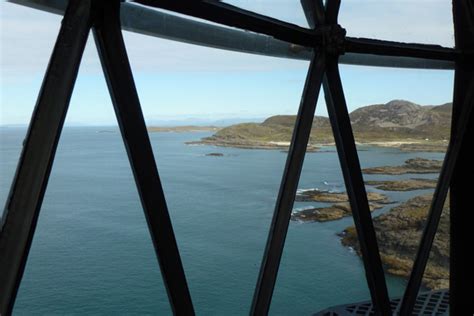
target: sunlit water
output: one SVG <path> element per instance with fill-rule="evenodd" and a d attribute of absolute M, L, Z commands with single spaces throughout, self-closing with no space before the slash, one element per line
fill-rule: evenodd
<path fill-rule="evenodd" d="M 120 135 L 115 128 L 105 127 L 65 128 L 60 142 L 22 284 L 17 298 L 14 313 L 19 315 L 40 314 L 48 315 L 59 314 L 170 314 L 170 309 L 138 196 Z M 237 149 L 184 145 L 185 141 L 195 140 L 211 134 L 201 133 L 154 133 L 150 135 L 196 312 L 200 315 L 243 315 L 248 314 L 286 157 L 285 153 L 278 151 Z M 350 217 L 338 221 L 323 223 L 307 223 L 291 222 L 271 308 L 272 315 L 308 315 L 329 306 L 368 299 L 369 295 L 360 258 L 349 249 L 342 246 L 337 234 L 353 223 Z M 334 148 L 328 147 L 321 152 L 307 154 L 299 187 L 344 190 L 339 163 Z M 18 159 L 25 130 L 21 128 L 1 128 L 0 166 L 1 178 L 1 203 L 5 201 Z M 404 153 L 394 149 L 362 148 L 359 153 L 363 167 L 400 164 L 410 157 L 443 158 L 439 153 Z M 405 285 L 404 279 L 387 276 L 390 295 L 400 295 Z M 384 192 L 397 202 L 428 191 L 421 190 L 410 192 Z M 413 175 L 393 176 L 377 175 L 365 179 L 408 178 Z M 296 203 L 295 208 L 323 205 L 316 203 Z M 211 152 L 224 153 L 223 157 L 205 156 Z M 374 214 L 387 211 L 387 207 Z"/>

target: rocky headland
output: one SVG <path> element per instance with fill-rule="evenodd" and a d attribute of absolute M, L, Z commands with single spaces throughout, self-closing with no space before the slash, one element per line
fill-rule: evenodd
<path fill-rule="evenodd" d="M 410 275 L 412 266 L 418 249 L 423 228 L 425 224 L 432 198 L 432 195 L 422 195 L 411 199 L 374 219 L 374 225 L 376 232 L 380 252 L 383 263 L 388 273 L 406 278 Z M 424 275 L 423 284 L 430 289 L 449 288 L 449 201 L 447 201 L 444 209 L 442 215 L 432 249 L 430 258 Z M 342 237 L 341 241 L 343 245 L 352 247 L 360 256 L 360 250 L 355 227 L 353 226 L 345 229 L 341 235 Z"/>
<path fill-rule="evenodd" d="M 351 122 L 356 142 L 360 145 L 366 145 L 386 147 L 395 147 L 407 151 L 428 151 L 445 152 L 450 133 L 451 111 L 452 107 L 451 103 L 435 106 L 422 106 L 405 100 L 394 100 L 384 104 L 378 104 L 361 107 L 350 113 Z M 292 115 L 279 115 L 270 117 L 261 123 L 243 123 L 229 126 L 218 131 L 213 135 L 189 144 L 201 144 L 252 149 L 274 149 L 287 150 L 291 139 L 296 117 Z M 328 117 L 315 116 L 309 142 L 309 150 L 314 151 L 317 147 L 335 144 L 330 123 Z"/>

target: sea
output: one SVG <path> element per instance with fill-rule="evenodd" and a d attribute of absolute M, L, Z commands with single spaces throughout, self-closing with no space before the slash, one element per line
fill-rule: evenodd
<path fill-rule="evenodd" d="M 170 315 L 171 311 L 122 139 L 117 127 L 66 127 L 62 133 L 27 264 L 14 309 L 14 315 Z M 197 315 L 247 315 L 250 308 L 287 154 L 278 150 L 254 150 L 185 144 L 211 135 L 211 132 L 149 133 L 194 306 Z M 342 246 L 338 234 L 354 223 L 351 217 L 321 224 L 291 221 L 270 310 L 270 315 L 310 315 L 331 306 L 370 299 L 362 262 L 352 249 Z M 345 190 L 337 153 L 334 147 L 328 146 L 306 156 L 299 186 L 300 190 L 316 188 L 338 192 Z M 27 129 L 19 127 L 0 127 L 0 202 L 5 204 Z M 397 149 L 358 146 L 362 167 L 402 164 L 405 160 L 415 157 L 442 159 L 442 153 L 402 152 Z M 377 216 L 411 197 L 433 191 L 387 192 L 368 187 L 368 191 L 385 193 L 394 203 L 372 213 Z M 386 274 L 391 298 L 402 295 L 407 280 Z M 365 180 L 416 178 L 433 178 L 437 175 L 409 175 L 364 175 Z M 296 202 L 294 210 L 327 205 L 323 203 Z M 222 153 L 224 156 L 208 156 L 209 153 Z"/>

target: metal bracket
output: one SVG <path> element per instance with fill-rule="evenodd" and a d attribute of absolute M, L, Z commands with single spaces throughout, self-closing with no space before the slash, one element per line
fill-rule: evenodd
<path fill-rule="evenodd" d="M 321 34 L 321 38 L 322 40 L 319 48 L 323 51 L 328 55 L 335 56 L 343 55 L 345 52 L 346 34 L 346 30 L 338 24 L 331 25 L 324 25 L 316 29 L 317 32 Z"/>

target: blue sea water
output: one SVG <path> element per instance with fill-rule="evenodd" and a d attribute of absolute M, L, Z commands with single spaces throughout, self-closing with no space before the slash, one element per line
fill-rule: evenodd
<path fill-rule="evenodd" d="M 25 272 L 14 310 L 15 315 L 77 315 L 171 314 L 169 305 L 123 144 L 117 129 L 112 127 L 66 127 L 62 135 Z M 186 141 L 196 140 L 211 134 L 206 132 L 188 133 L 151 133 L 150 136 L 193 301 L 198 315 L 243 315 L 248 314 L 286 157 L 285 153 L 278 151 L 225 148 L 185 145 Z M 291 222 L 270 311 L 271 315 L 308 315 L 330 306 L 368 299 L 369 295 L 360 258 L 349 249 L 342 246 L 337 233 L 354 223 L 350 217 L 338 221 L 323 223 L 309 223 Z M 320 152 L 307 154 L 299 187 L 335 190 L 345 190 L 335 148 L 328 147 Z M 25 128 L 0 128 L 0 202 L 5 202 L 20 152 Z M 412 157 L 443 158 L 439 153 L 406 153 L 393 149 L 361 147 L 359 153 L 362 166 L 397 165 Z M 405 280 L 387 275 L 390 295 L 401 295 L 405 285 Z M 400 202 L 429 190 L 409 192 L 385 192 L 392 200 Z M 409 178 L 414 175 L 390 176 L 371 175 L 365 179 Z M 298 202 L 295 209 L 323 204 Z M 205 156 L 211 152 L 222 152 L 224 157 Z M 390 209 L 391 205 L 374 213 L 374 217 Z M 435 175 L 417 175 L 431 178 Z"/>

